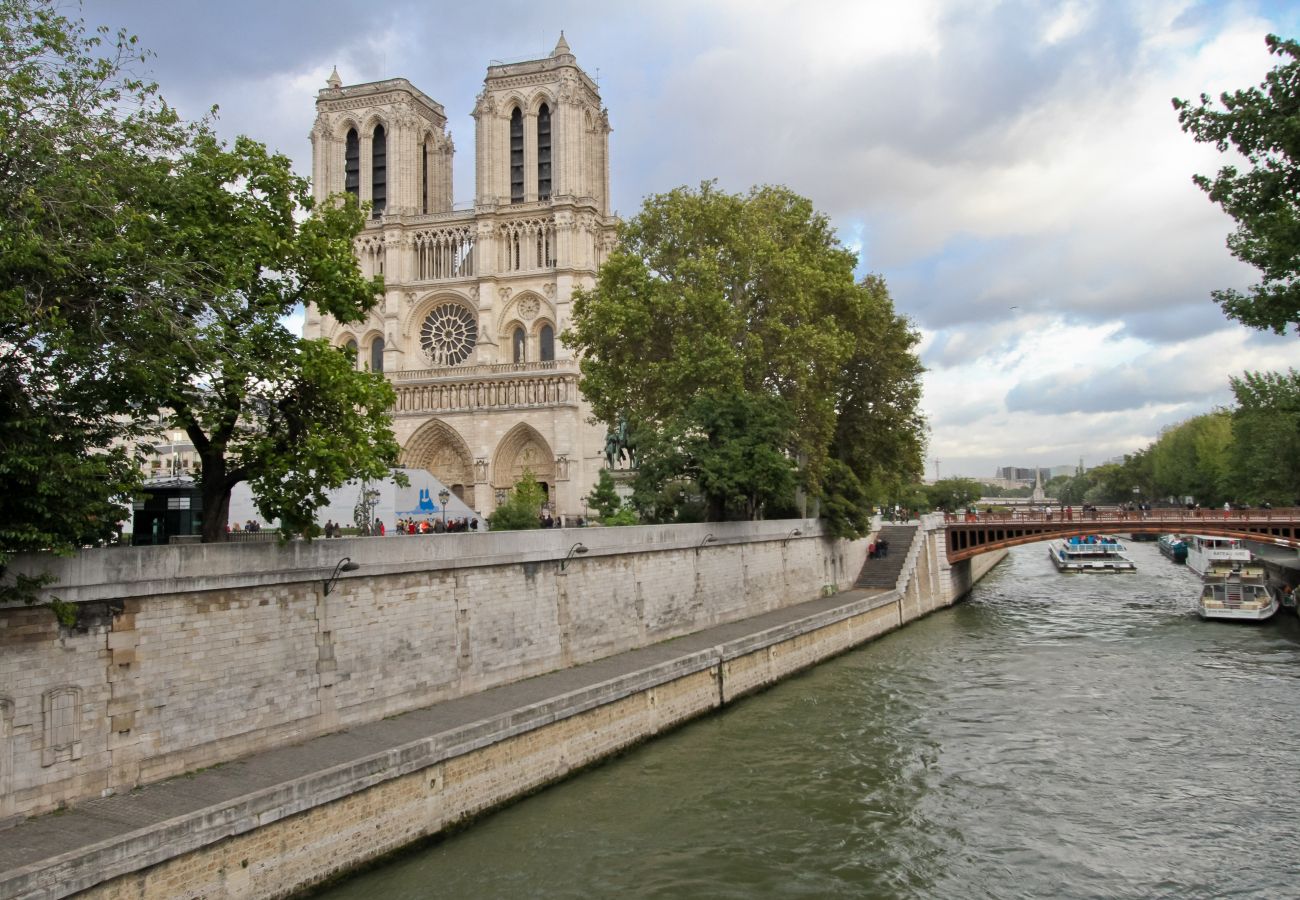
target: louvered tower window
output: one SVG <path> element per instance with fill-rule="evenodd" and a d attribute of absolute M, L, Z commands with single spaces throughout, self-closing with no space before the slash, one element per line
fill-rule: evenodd
<path fill-rule="evenodd" d="M 524 201 L 524 140 L 522 112 L 516 107 L 511 115 L 510 128 L 510 156 L 511 202 L 516 204 Z"/>
<path fill-rule="evenodd" d="M 386 134 L 382 125 L 377 125 L 374 132 L 372 143 L 372 215 L 376 217 L 383 215 L 386 208 Z"/>
<path fill-rule="evenodd" d="M 422 183 L 422 214 L 429 214 L 429 186 L 428 163 L 430 148 L 427 142 L 422 148 L 421 156 L 422 164 L 421 185 Z"/>
<path fill-rule="evenodd" d="M 349 129 L 346 137 L 345 152 L 345 190 L 359 198 L 359 139 L 355 129 Z"/>
<path fill-rule="evenodd" d="M 538 196 L 540 200 L 549 199 L 551 194 L 551 114 L 548 106 L 544 104 L 539 109 L 537 121 L 538 170 Z"/>

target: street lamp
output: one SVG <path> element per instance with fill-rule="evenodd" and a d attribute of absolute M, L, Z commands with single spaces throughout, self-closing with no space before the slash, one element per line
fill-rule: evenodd
<path fill-rule="evenodd" d="M 444 487 L 439 491 L 438 495 L 442 510 L 443 523 L 445 529 L 447 517 L 446 507 L 451 495 L 448 489 Z"/>
<path fill-rule="evenodd" d="M 575 554 L 584 554 L 588 552 L 588 548 L 580 542 L 571 546 L 566 556 L 561 562 L 559 568 L 561 572 L 565 571 L 567 563 Z"/>
<path fill-rule="evenodd" d="M 698 546 L 697 549 L 701 548 L 708 544 L 716 541 L 716 539 L 712 533 L 706 534 Z"/>
<path fill-rule="evenodd" d="M 331 575 L 323 581 L 323 593 L 327 596 L 331 593 L 342 572 L 348 572 L 357 570 L 360 565 L 352 561 L 347 557 L 343 557 L 336 565 Z"/>

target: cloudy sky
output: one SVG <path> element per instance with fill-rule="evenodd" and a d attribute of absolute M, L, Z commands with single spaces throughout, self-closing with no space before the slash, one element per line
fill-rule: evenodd
<path fill-rule="evenodd" d="M 562 28 L 580 64 L 598 80 L 611 117 L 612 197 L 620 215 L 634 215 L 646 195 L 712 178 L 734 192 L 762 183 L 784 184 L 812 199 L 860 256 L 860 271 L 885 274 L 897 306 L 922 333 L 926 410 L 932 426 L 926 474 L 990 476 L 999 465 L 1094 464 L 1150 444 L 1162 427 L 1231 402 L 1228 377 L 1246 370 L 1300 367 L 1300 339 L 1260 334 L 1228 322 L 1208 295 L 1212 288 L 1248 286 L 1254 275 L 1223 248 L 1232 222 L 1190 182 L 1193 172 L 1213 173 L 1222 159 L 1181 132 L 1169 99 L 1256 85 L 1272 65 L 1263 36 L 1300 37 L 1300 3 L 1260 0 L 1232 3 L 1149 0 L 1042 3 L 988 0 L 721 0 L 717 2 L 439 2 L 86 0 L 87 22 L 126 26 L 156 53 L 151 73 L 170 102 L 192 117 L 218 104 L 223 134 L 246 133 L 289 155 L 309 175 L 314 97 L 335 64 L 346 84 L 402 75 L 445 106 L 457 148 L 455 200 L 473 198 L 473 121 L 469 114 L 490 60 L 547 55 Z"/>

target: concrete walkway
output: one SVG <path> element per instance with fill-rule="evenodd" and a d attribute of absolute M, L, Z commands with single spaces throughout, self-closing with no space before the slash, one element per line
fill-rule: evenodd
<path fill-rule="evenodd" d="M 134 871 L 227 836 L 243 832 L 449 757 L 606 702 L 610 685 L 651 684 L 716 663 L 721 648 L 762 642 L 781 632 L 799 633 L 896 601 L 897 592 L 874 589 L 848 591 L 469 696 L 142 787 L 127 794 L 84 802 L 66 811 L 35 817 L 0 832 L 0 899 L 27 896 L 64 896 L 101 880 Z"/>

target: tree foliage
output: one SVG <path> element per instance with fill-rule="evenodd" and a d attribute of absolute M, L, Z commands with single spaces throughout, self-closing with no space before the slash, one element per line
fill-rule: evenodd
<path fill-rule="evenodd" d="M 585 498 L 586 504 L 596 511 L 599 517 L 604 518 L 612 516 L 620 509 L 622 502 L 616 491 L 614 480 L 609 470 L 602 468 L 599 474 L 597 484 L 591 493 Z"/>
<path fill-rule="evenodd" d="M 1247 492 L 1243 498 L 1251 502 L 1267 501 L 1278 504 L 1300 504 L 1300 374 L 1291 368 L 1287 373 L 1267 372 L 1247 373 L 1230 381 L 1238 407 L 1232 413 L 1231 472 L 1246 486 Z"/>
<path fill-rule="evenodd" d="M 968 506 L 983 495 L 983 486 L 972 479 L 956 477 L 937 480 L 933 484 L 925 485 L 924 490 L 930 507 L 955 512 Z"/>
<path fill-rule="evenodd" d="M 919 469 L 924 424 L 917 410 L 920 369 L 912 350 L 917 338 L 907 322 L 895 314 L 882 280 L 853 281 L 854 255 L 839 244 L 828 223 L 807 200 L 783 188 L 765 187 L 732 196 L 705 182 L 697 191 L 683 188 L 649 198 L 640 213 L 622 226 L 619 246 L 602 267 L 594 290 L 577 292 L 567 342 L 581 352 L 582 388 L 598 419 L 611 423 L 625 413 L 636 437 L 639 466 L 636 500 L 643 513 L 654 504 L 653 518 L 673 514 L 660 506 L 674 495 L 686 502 L 694 489 L 702 497 L 711 519 L 761 516 L 766 508 L 792 507 L 796 486 L 824 499 L 836 533 L 858 533 L 861 517 L 852 513 L 883 483 L 912 477 Z"/>
<path fill-rule="evenodd" d="M 203 122 L 185 125 L 160 98 L 156 87 L 129 75 L 147 56 L 127 33 L 88 32 L 50 0 L 0 0 L 0 277 L 0 503 L 0 566 L 12 552 L 40 549 L 66 550 L 109 537 L 140 475 L 139 462 L 121 448 L 149 434 L 160 413 L 188 431 L 202 460 L 206 539 L 222 539 L 230 488 L 240 479 L 250 479 L 262 515 L 311 533 L 311 513 L 326 490 L 354 477 L 383 477 L 397 452 L 386 420 L 392 392 L 378 377 L 355 371 L 337 351 L 290 335 L 281 319 L 300 304 L 312 301 L 344 322 L 364 319 L 382 286 L 360 276 L 350 242 L 365 221 L 353 202 L 313 205 L 304 180 L 293 175 L 288 160 L 243 137 L 226 148 Z"/>
<path fill-rule="evenodd" d="M 541 527 L 540 515 L 542 507 L 546 500 L 545 492 L 533 473 L 526 469 L 521 478 L 510 491 L 506 501 L 498 506 L 488 517 L 491 530 L 517 530 L 536 529 Z"/>
<path fill-rule="evenodd" d="M 141 236 L 151 228 L 137 199 L 161 194 L 168 157 L 182 149 L 192 133 L 159 98 L 156 87 L 128 76 L 147 57 L 126 33 L 86 32 L 80 23 L 67 20 L 55 2 L 0 0 L 0 283 L 0 572 L 12 553 L 44 549 L 63 552 L 111 538 L 122 513 L 119 505 L 139 479 L 138 461 L 112 442 L 131 435 L 143 412 L 138 400 L 149 386 L 147 373 L 119 350 L 140 321 L 166 327 L 170 315 L 156 288 L 189 263 L 159 254 Z"/>
<path fill-rule="evenodd" d="M 1177 98 L 1173 101 L 1182 128 L 1197 141 L 1214 144 L 1220 152 L 1235 151 L 1245 159 L 1245 171 L 1232 164 L 1224 165 L 1214 178 L 1196 174 L 1193 181 L 1238 222 L 1227 243 L 1233 255 L 1261 271 L 1262 281 L 1245 292 L 1227 289 L 1212 292 L 1227 315 L 1249 326 L 1284 334 L 1290 325 L 1300 330 L 1300 43 L 1270 35 L 1265 38 L 1270 53 L 1282 59 L 1259 86 L 1220 94 L 1220 109 L 1208 94 L 1202 94 L 1198 106 Z"/>
<path fill-rule="evenodd" d="M 175 284 L 171 302 L 184 323 L 165 354 L 150 354 L 141 364 L 156 367 L 157 402 L 186 430 L 201 461 L 205 541 L 222 539 L 232 487 L 249 480 L 261 516 L 280 520 L 286 532 L 315 532 L 314 510 L 326 502 L 325 492 L 355 478 L 386 478 L 399 450 L 390 428 L 391 387 L 381 374 L 355 371 L 353 358 L 321 341 L 306 341 L 287 331 L 282 320 L 296 308 L 310 302 L 342 322 L 362 322 L 378 298 L 382 282 L 361 277 L 350 243 L 363 224 L 362 212 L 351 199 L 315 206 L 306 180 L 292 173 L 290 160 L 243 136 L 230 148 L 201 133 L 173 169 L 168 195 L 155 209 L 170 253 L 202 261 L 201 276 Z"/>

